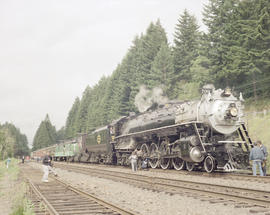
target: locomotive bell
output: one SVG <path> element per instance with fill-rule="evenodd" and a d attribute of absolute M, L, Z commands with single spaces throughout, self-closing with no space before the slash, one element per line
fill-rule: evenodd
<path fill-rule="evenodd" d="M 193 160 L 195 162 L 202 162 L 204 158 L 204 156 L 201 151 L 198 147 L 195 147 L 191 148 L 190 152 L 190 156 L 191 160 Z"/>
<path fill-rule="evenodd" d="M 232 93 L 230 88 L 228 87 L 226 87 L 224 91 L 221 95 L 222 96 L 227 97 L 231 96 Z"/>

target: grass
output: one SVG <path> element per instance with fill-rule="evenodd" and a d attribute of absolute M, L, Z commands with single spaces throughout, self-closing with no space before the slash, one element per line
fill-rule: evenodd
<path fill-rule="evenodd" d="M 269 112 L 265 115 L 262 113 L 256 114 L 256 115 L 252 113 L 248 114 L 246 119 L 247 123 L 247 125 L 250 137 L 251 137 L 252 141 L 261 140 L 262 142 L 266 147 L 269 155 L 268 154 L 267 165 L 267 171 L 269 174 L 270 168 L 270 123 L 270 112 Z"/>
<path fill-rule="evenodd" d="M 250 99 L 245 100 L 245 108 L 246 106 L 245 110 L 249 112 L 250 111 L 261 111 L 265 109 L 270 110 L 270 98 L 260 98 L 256 101 L 252 98 L 248 98 Z"/>
<path fill-rule="evenodd" d="M 35 213 L 33 211 L 33 206 L 32 202 L 25 197 L 26 189 L 26 184 L 24 183 L 23 182 L 21 190 L 17 193 L 14 201 L 13 202 L 13 209 L 11 215 L 34 215 Z"/>
<path fill-rule="evenodd" d="M 31 202 L 25 197 L 26 191 L 26 185 L 24 182 L 18 181 L 19 173 L 18 160 L 14 159 L 11 159 L 11 162 L 8 169 L 7 170 L 5 162 L 0 162 L 0 183 L 2 180 L 6 180 L 5 177 L 8 177 L 9 182 L 10 182 L 14 185 L 12 189 L 7 191 L 3 190 L 5 191 L 0 192 L 0 198 L 5 196 L 6 195 L 12 195 L 12 211 L 11 215 L 33 215 L 34 213 L 32 209 L 33 208 Z"/>

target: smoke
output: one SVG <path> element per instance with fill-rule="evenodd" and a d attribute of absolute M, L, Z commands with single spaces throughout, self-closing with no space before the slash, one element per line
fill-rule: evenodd
<path fill-rule="evenodd" d="M 144 85 L 140 86 L 140 90 L 138 94 L 136 95 L 135 100 L 135 105 L 141 113 L 142 112 L 146 111 L 149 108 L 155 103 L 159 104 L 166 104 L 164 103 L 168 102 L 168 98 L 164 96 L 163 95 L 163 91 L 161 88 L 157 87 L 156 87 L 151 90 L 147 89 Z"/>

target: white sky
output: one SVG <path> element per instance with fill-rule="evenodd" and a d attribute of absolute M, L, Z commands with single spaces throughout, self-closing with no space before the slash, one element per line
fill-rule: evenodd
<path fill-rule="evenodd" d="M 198 19 L 198 24 L 202 26 L 202 9 L 207 0 L 86 0 L 0 0 L 0 123 L 10 122 L 20 129 L 22 133 L 26 134 L 30 145 L 39 125 L 48 112 L 52 123 L 58 129 L 65 125 L 65 121 L 74 101 L 77 96 L 81 97 L 83 91 L 87 85 L 94 86 L 103 75 L 110 75 L 127 52 L 135 36 L 145 32 L 151 21 L 155 22 L 159 18 L 166 31 L 170 42 L 172 42 L 176 23 L 185 8 Z"/>

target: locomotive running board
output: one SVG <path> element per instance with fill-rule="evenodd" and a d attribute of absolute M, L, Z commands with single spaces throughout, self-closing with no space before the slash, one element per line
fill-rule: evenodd
<path fill-rule="evenodd" d="M 180 126 L 185 126 L 190 125 L 196 123 L 203 123 L 199 121 L 190 121 L 192 122 L 184 123 L 176 124 L 168 126 L 161 127 L 147 130 L 138 132 L 131 133 L 124 135 L 122 135 L 115 137 L 115 140 L 121 138 L 127 137 L 140 135 L 149 133 L 150 134 L 156 132 L 156 131 L 160 131 L 164 129 L 175 129 Z"/>
<path fill-rule="evenodd" d="M 218 141 L 218 143 L 239 143 L 244 144 L 247 142 L 245 141 Z"/>

